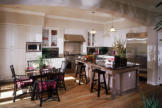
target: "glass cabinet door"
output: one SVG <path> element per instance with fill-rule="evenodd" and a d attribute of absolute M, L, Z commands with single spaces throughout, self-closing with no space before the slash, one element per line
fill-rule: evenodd
<path fill-rule="evenodd" d="M 42 38 L 42 46 L 45 47 L 56 47 L 57 45 L 57 30 L 55 29 L 49 28 L 45 28 L 47 29 L 43 29 Z"/>
<path fill-rule="evenodd" d="M 43 29 L 42 38 L 42 46 L 49 46 L 49 30 L 47 29 Z"/>

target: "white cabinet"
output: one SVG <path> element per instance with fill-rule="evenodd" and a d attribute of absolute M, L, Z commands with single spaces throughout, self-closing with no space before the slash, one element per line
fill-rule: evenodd
<path fill-rule="evenodd" d="M 42 37 L 42 45 L 44 48 L 49 47 L 57 47 L 57 36 L 58 32 L 57 34 L 58 30 L 57 29 L 49 28 L 45 28 L 44 30 L 43 28 Z"/>
<path fill-rule="evenodd" d="M 26 29 L 25 33 L 26 31 L 26 42 L 42 42 L 42 27 L 34 26 L 29 27 L 31 26 L 28 27 L 27 25 L 25 31 Z"/>
<path fill-rule="evenodd" d="M 87 45 L 88 46 L 95 46 L 95 34 L 92 34 L 88 32 Z"/>

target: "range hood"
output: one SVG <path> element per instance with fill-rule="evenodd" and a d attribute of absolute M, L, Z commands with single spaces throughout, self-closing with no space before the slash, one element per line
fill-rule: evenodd
<path fill-rule="evenodd" d="M 83 36 L 81 35 L 69 34 L 65 34 L 64 36 L 64 40 L 68 42 L 85 42 L 85 40 Z"/>

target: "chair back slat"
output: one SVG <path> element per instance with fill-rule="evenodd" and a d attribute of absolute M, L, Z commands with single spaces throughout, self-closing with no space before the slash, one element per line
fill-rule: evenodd
<path fill-rule="evenodd" d="M 12 74 L 12 78 L 15 78 L 16 76 L 15 72 L 14 67 L 13 65 L 10 65 L 10 67 Z"/>
<path fill-rule="evenodd" d="M 60 72 L 63 73 L 66 71 L 67 63 L 67 61 L 62 61 Z"/>
<path fill-rule="evenodd" d="M 51 69 L 40 69 L 40 80 L 42 87 L 43 85 L 42 84 L 43 82 L 47 82 L 53 80 L 57 81 L 57 73 Z"/>
<path fill-rule="evenodd" d="M 57 99 L 59 102 L 60 100 L 58 95 L 57 86 L 57 72 L 54 71 L 54 69 L 40 69 L 40 80 L 42 81 L 38 81 L 38 93 L 40 101 L 40 106 L 42 106 L 43 101 L 45 101 L 49 99 L 53 99 L 53 97 L 55 101 Z M 43 96 L 44 92 L 47 92 L 47 96 Z M 54 97 L 52 95 L 56 95 Z M 46 99 L 43 99 L 44 98 Z"/>

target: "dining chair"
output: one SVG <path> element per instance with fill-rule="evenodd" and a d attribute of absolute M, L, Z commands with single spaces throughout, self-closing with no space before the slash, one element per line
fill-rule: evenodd
<path fill-rule="evenodd" d="M 57 69 L 58 73 L 58 87 L 60 88 L 64 88 L 66 91 L 66 87 L 64 79 L 65 75 L 65 73 L 67 65 L 67 61 L 62 61 L 61 68 Z"/>
<path fill-rule="evenodd" d="M 31 89 L 29 91 L 31 90 L 32 84 L 32 79 L 28 79 L 30 78 L 26 75 L 16 75 L 15 70 L 13 65 L 10 65 L 11 73 L 12 71 L 12 76 L 14 84 L 14 89 L 13 96 L 14 94 L 13 102 L 15 102 L 16 98 L 17 98 L 25 94 L 27 94 L 27 92 L 25 92 L 19 95 L 17 95 L 17 91 L 20 90 L 22 90 L 26 88 L 27 89 Z M 32 92 L 28 92 L 30 93 Z"/>
<path fill-rule="evenodd" d="M 40 69 L 40 81 L 37 81 L 37 94 L 39 98 L 40 102 L 40 106 L 42 106 L 43 102 L 44 102 L 50 99 L 51 100 L 55 100 L 60 101 L 60 99 L 58 93 L 58 84 L 57 73 L 51 70 L 52 69 L 46 70 Z"/>

